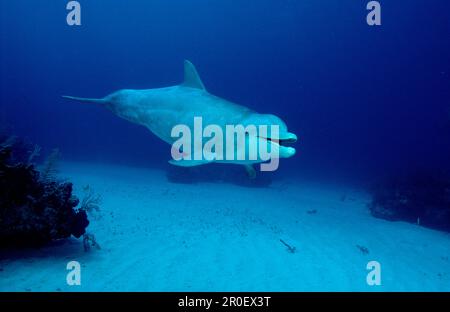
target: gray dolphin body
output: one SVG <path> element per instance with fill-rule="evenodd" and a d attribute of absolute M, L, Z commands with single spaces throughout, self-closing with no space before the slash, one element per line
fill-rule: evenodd
<path fill-rule="evenodd" d="M 268 137 L 258 138 L 260 144 L 262 140 L 269 145 L 277 144 L 280 158 L 287 158 L 295 155 L 295 148 L 284 146 L 285 143 L 291 143 L 297 140 L 296 135 L 287 131 L 287 126 L 281 119 L 274 115 L 268 114 L 260 114 L 244 106 L 239 105 L 213 95 L 207 92 L 194 66 L 187 59 L 184 63 L 184 82 L 179 85 L 169 87 L 141 90 L 126 89 L 117 91 L 101 99 L 93 99 L 68 96 L 62 97 L 84 102 L 98 103 L 111 110 L 114 114 L 131 122 L 144 126 L 165 142 L 172 144 L 178 139 L 170 135 L 174 126 L 182 124 L 186 125 L 192 129 L 194 122 L 194 117 L 201 117 L 204 125 L 214 124 L 219 126 L 225 130 L 225 125 L 279 125 L 279 138 L 272 140 Z M 232 160 L 198 161 L 193 160 L 179 161 L 170 161 L 173 165 L 186 166 L 194 166 L 212 162 L 234 163 L 245 165 L 251 171 L 250 164 L 262 162 L 261 158 L 254 160 Z"/>

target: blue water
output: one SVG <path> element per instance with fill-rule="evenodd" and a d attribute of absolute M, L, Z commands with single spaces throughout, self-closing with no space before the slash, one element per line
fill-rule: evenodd
<path fill-rule="evenodd" d="M 290 130 L 298 135 L 300 140 L 296 145 L 299 154 L 282 162 L 279 173 L 371 177 L 380 172 L 420 166 L 450 166 L 450 119 L 448 110 L 450 105 L 450 14 L 448 1 L 382 1 L 382 26 L 369 27 L 366 23 L 366 2 L 349 0 L 295 1 L 264 0 L 256 1 L 191 1 L 141 0 L 82 1 L 82 26 L 66 25 L 66 1 L 18 1 L 3 1 L 0 5 L 0 91 L 1 97 L 0 118 L 1 124 L 8 124 L 15 134 L 24 136 L 48 149 L 58 147 L 65 159 L 107 161 L 146 166 L 165 166 L 170 156 L 168 146 L 143 128 L 120 119 L 100 107 L 65 101 L 59 97 L 66 94 L 98 98 L 120 88 L 150 88 L 178 84 L 182 79 L 182 61 L 187 58 L 195 64 L 209 92 L 252 108 L 259 112 L 276 114 L 285 120 Z"/>
<path fill-rule="evenodd" d="M 94 232 L 103 249 L 93 256 L 84 253 L 79 240 L 62 247 L 41 251 L 46 256 L 32 264 L 12 261 L 5 263 L 3 289 L 73 290 L 65 284 L 65 257 L 58 258 L 58 252 L 87 262 L 88 279 L 97 280 L 96 272 L 109 271 L 109 265 L 124 264 L 125 280 L 86 285 L 88 290 L 111 289 L 158 290 L 373 290 L 365 284 L 366 258 L 381 259 L 386 273 L 386 290 L 448 290 L 448 235 L 412 224 L 394 223 L 372 218 L 366 206 L 369 196 L 346 190 L 347 185 L 329 191 L 316 181 L 351 182 L 364 187 L 384 176 L 423 169 L 450 169 L 450 2 L 446 0 L 381 1 L 382 26 L 367 26 L 366 0 L 324 0 L 306 1 L 284 0 L 171 0 L 80 0 L 82 26 L 67 26 L 67 1 L 10 0 L 0 2 L 0 127 L 43 147 L 42 160 L 54 147 L 60 150 L 67 178 L 74 182 L 74 192 L 81 198 L 84 184 L 91 184 L 103 197 L 102 209 L 103 219 L 92 218 L 88 230 Z M 119 118 L 101 106 L 64 100 L 61 95 L 100 98 L 118 89 L 145 89 L 175 85 L 183 80 L 183 61 L 187 59 L 194 63 L 209 93 L 249 107 L 258 112 L 275 114 L 285 121 L 289 130 L 299 136 L 294 157 L 281 160 L 279 171 L 259 174 L 252 185 L 241 167 L 216 164 L 199 167 L 189 175 L 178 174 L 183 170 L 169 165 L 170 147 L 146 129 Z M 299 248 L 294 259 L 279 242 L 280 237 Z M 39 273 L 42 268 L 50 276 L 62 275 L 43 286 Z M 219 283 L 212 287 L 210 277 L 217 273 L 211 263 L 218 261 Z M 165 276 L 152 284 L 143 278 L 154 274 Z M 372 252 L 366 256 L 354 246 L 366 246 Z M 211 276 L 203 275 L 204 268 L 210 269 Z M 183 263 L 172 266 L 176 259 L 183 259 Z M 133 255 L 140 259 L 136 267 Z"/>

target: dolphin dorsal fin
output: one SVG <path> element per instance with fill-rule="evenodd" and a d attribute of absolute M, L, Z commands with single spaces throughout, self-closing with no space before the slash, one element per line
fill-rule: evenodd
<path fill-rule="evenodd" d="M 194 66 L 190 61 L 186 60 L 184 62 L 184 80 L 183 85 L 187 87 L 195 88 L 205 90 L 205 88 Z"/>

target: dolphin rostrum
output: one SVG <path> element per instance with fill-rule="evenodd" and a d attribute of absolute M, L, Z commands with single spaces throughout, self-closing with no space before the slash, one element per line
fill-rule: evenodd
<path fill-rule="evenodd" d="M 268 125 L 277 125 L 279 130 L 278 137 L 271 139 L 269 134 L 257 137 L 258 144 L 266 144 L 270 148 L 276 146 L 280 158 L 287 158 L 295 155 L 295 149 L 284 144 L 296 142 L 297 138 L 295 134 L 288 132 L 286 124 L 277 116 L 269 114 L 260 114 L 244 106 L 239 105 L 210 94 L 205 88 L 193 64 L 185 59 L 184 64 L 184 82 L 176 86 L 142 90 L 122 89 L 100 99 L 84 98 L 68 96 L 62 97 L 74 100 L 101 104 L 112 111 L 116 115 L 129 121 L 146 127 L 158 137 L 169 144 L 174 144 L 177 138 L 173 136 L 172 129 L 177 125 L 186 125 L 192 129 L 195 117 L 202 117 L 202 123 L 217 125 L 224 129 L 228 125 Z M 264 162 L 260 158 L 252 160 L 231 160 L 227 159 L 219 160 L 170 160 L 171 164 L 182 166 L 194 166 L 214 162 L 244 164 L 250 176 L 254 176 L 254 170 L 251 164 Z"/>

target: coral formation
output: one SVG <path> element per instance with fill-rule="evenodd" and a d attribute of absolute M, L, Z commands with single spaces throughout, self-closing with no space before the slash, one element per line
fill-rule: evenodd
<path fill-rule="evenodd" d="M 57 162 L 60 156 L 59 150 L 57 149 L 53 149 L 51 153 L 47 158 L 44 164 L 40 170 L 40 177 L 43 181 L 47 181 L 48 182 L 54 180 L 55 180 L 56 176 L 58 172 L 57 167 Z"/>
<path fill-rule="evenodd" d="M 84 250 L 85 252 L 89 252 L 91 249 L 92 248 L 96 248 L 94 249 L 100 250 L 101 248 L 99 244 L 97 242 L 94 235 L 89 233 L 85 233 L 83 236 L 83 242 Z"/>
<path fill-rule="evenodd" d="M 101 197 L 100 195 L 95 193 L 93 189 L 88 185 L 82 188 L 85 194 L 81 202 L 81 209 L 85 210 L 88 213 L 95 213 L 93 212 L 99 213 L 100 211 Z"/>
<path fill-rule="evenodd" d="M 15 247 L 22 246 L 35 246 L 44 244 L 57 239 L 67 238 L 72 235 L 78 238 L 84 234 L 89 223 L 85 209 L 75 209 L 79 201 L 72 193 L 72 184 L 68 182 L 60 182 L 50 174 L 54 170 L 47 166 L 43 175 L 33 164 L 27 161 L 38 155 L 39 148 L 34 147 L 30 149 L 22 144 L 17 139 L 0 135 L 0 247 L 11 246 Z M 47 162 L 55 162 L 55 159 L 51 159 Z"/>
<path fill-rule="evenodd" d="M 436 229 L 450 231 L 450 172 L 438 171 L 422 170 L 399 177 L 389 178 L 375 186 L 372 191 L 373 198 L 370 206 L 370 210 L 373 216 L 394 221 L 401 220 Z"/>

